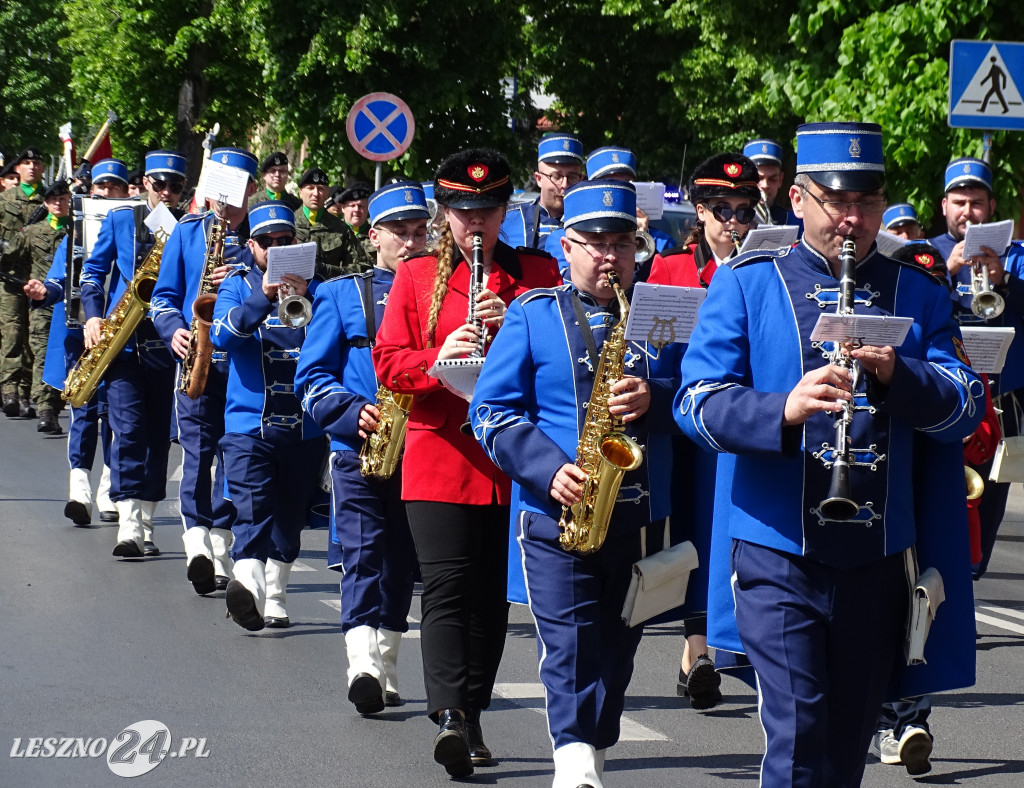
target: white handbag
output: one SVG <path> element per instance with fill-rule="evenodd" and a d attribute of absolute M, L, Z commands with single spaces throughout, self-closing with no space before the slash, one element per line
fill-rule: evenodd
<path fill-rule="evenodd" d="M 692 542 L 688 541 L 662 550 L 635 563 L 632 569 L 632 577 L 621 615 L 623 621 L 628 627 L 633 627 L 683 603 L 685 599 L 690 573 L 699 566 L 697 551 Z"/>
<path fill-rule="evenodd" d="M 989 477 L 990 481 L 1001 483 L 1024 482 L 1024 436 L 1012 436 L 1006 437 L 1001 412 L 998 419 L 1001 432 L 1004 436 L 997 445 Z M 1017 425 L 1021 424 L 1021 413 L 1014 393 L 1008 396 L 1010 407 L 1014 408 Z"/>

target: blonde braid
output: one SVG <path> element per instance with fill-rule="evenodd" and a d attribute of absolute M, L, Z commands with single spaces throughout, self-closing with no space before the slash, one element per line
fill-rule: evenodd
<path fill-rule="evenodd" d="M 437 249 L 437 267 L 431 304 L 429 312 L 427 330 L 427 347 L 434 347 L 435 333 L 442 304 L 448 291 L 448 283 L 454 268 L 454 238 L 450 226 L 445 222 Z"/>

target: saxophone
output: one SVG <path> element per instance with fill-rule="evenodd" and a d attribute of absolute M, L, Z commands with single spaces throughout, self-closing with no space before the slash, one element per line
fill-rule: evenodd
<path fill-rule="evenodd" d="M 365 440 L 359 455 L 361 463 L 360 470 L 362 476 L 367 478 L 386 479 L 390 478 L 396 469 L 400 458 L 406 432 L 406 427 L 413 400 L 413 395 L 395 393 L 380 385 L 376 397 L 376 405 L 380 412 L 380 416 L 377 429 Z"/>
<path fill-rule="evenodd" d="M 100 339 L 97 344 L 85 351 L 67 377 L 62 395 L 63 399 L 75 407 L 83 407 L 93 396 L 109 366 L 124 347 L 129 338 L 149 311 L 151 297 L 157 281 L 164 246 L 168 236 L 161 228 L 154 232 L 155 243 L 119 300 L 103 322 Z"/>
<path fill-rule="evenodd" d="M 224 246 L 227 221 L 215 215 L 206 256 L 200 280 L 198 293 L 192 305 L 193 316 L 190 326 L 190 338 L 186 355 L 182 361 L 177 390 L 194 400 L 204 393 L 213 351 L 210 335 L 214 309 L 217 297 L 216 293 L 217 287 L 212 280 L 213 271 L 224 264 Z"/>
<path fill-rule="evenodd" d="M 563 507 L 559 523 L 560 533 L 559 541 L 563 549 L 586 555 L 596 552 L 603 544 L 607 536 L 610 519 L 624 473 L 636 469 L 643 460 L 642 448 L 635 441 L 624 433 L 621 419 L 612 415 L 609 410 L 612 385 L 623 376 L 625 356 L 625 331 L 629 310 L 629 304 L 614 273 L 610 271 L 608 278 L 620 306 L 620 318 L 604 342 L 578 448 L 575 464 L 587 474 L 580 502 L 570 507 Z"/>

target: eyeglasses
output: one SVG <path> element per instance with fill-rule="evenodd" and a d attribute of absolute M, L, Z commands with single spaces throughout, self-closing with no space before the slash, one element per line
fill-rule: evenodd
<path fill-rule="evenodd" d="M 261 249 L 266 250 L 273 246 L 288 246 L 296 243 L 296 239 L 293 235 L 283 236 L 273 238 L 268 234 L 256 236 L 252 239 L 258 244 Z"/>
<path fill-rule="evenodd" d="M 756 215 L 754 207 L 750 205 L 742 205 L 735 209 L 727 204 L 722 203 L 711 206 L 712 205 L 704 204 L 719 222 L 725 223 L 735 217 L 736 221 L 742 224 L 748 224 L 752 223 Z"/>
<path fill-rule="evenodd" d="M 801 187 L 802 191 L 816 201 L 826 213 L 834 217 L 850 215 L 856 208 L 862 215 L 876 215 L 883 212 L 887 203 L 885 199 L 878 199 L 862 201 L 843 201 L 823 200 L 805 187 Z"/>
<path fill-rule="evenodd" d="M 617 257 L 632 256 L 636 254 L 637 249 L 637 245 L 635 241 L 621 241 L 616 243 L 600 242 L 588 242 L 581 239 L 573 238 L 566 235 L 565 237 L 567 241 L 581 245 L 593 254 L 603 257 L 613 254 Z"/>
<path fill-rule="evenodd" d="M 167 190 L 175 194 L 181 194 L 184 189 L 184 182 L 181 180 L 167 180 L 150 178 L 150 184 L 153 191 L 158 192 Z"/>
<path fill-rule="evenodd" d="M 582 174 L 576 173 L 563 174 L 555 173 L 547 173 L 538 171 L 538 174 L 547 178 L 554 186 L 558 187 L 575 185 L 583 180 Z"/>
<path fill-rule="evenodd" d="M 410 233 L 398 233 L 380 224 L 374 229 L 383 230 L 396 239 L 404 243 L 413 242 L 425 242 L 427 235 L 427 231 L 425 227 L 418 228 Z"/>

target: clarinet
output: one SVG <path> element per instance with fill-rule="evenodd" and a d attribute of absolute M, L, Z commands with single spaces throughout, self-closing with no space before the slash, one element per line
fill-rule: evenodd
<path fill-rule="evenodd" d="M 827 520 L 852 520 L 861 508 L 852 498 L 849 474 L 852 457 L 851 442 L 852 421 L 855 408 L 853 399 L 849 400 L 839 400 L 843 410 L 835 417 L 836 442 L 831 481 L 828 497 L 820 503 L 819 510 Z M 852 237 L 846 236 L 840 254 L 841 271 L 837 314 L 854 315 L 856 264 L 856 247 Z M 829 363 L 844 368 L 853 374 L 855 389 L 856 381 L 855 362 L 843 350 L 841 343 L 837 343 Z"/>
<path fill-rule="evenodd" d="M 72 213 L 73 217 L 67 240 L 65 267 L 64 301 L 65 307 L 65 326 L 70 329 L 82 328 L 84 324 L 81 306 L 81 296 L 80 281 L 84 252 L 80 245 L 82 241 L 84 220 L 83 201 L 82 195 L 72 195 Z"/>
<path fill-rule="evenodd" d="M 467 322 L 475 326 L 478 332 L 477 347 L 469 354 L 467 358 L 483 358 L 485 349 L 487 335 L 483 320 L 479 315 L 479 309 L 477 303 L 477 297 L 483 291 L 485 282 L 482 233 L 476 232 L 473 236 L 473 241 L 469 303 L 469 310 Z"/>

